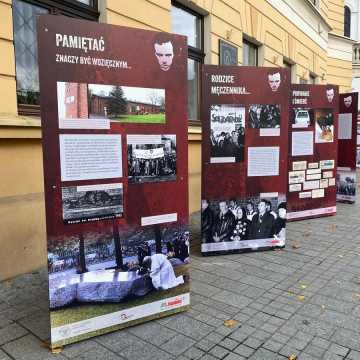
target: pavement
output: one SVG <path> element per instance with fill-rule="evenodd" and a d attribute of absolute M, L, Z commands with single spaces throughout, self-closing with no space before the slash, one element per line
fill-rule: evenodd
<path fill-rule="evenodd" d="M 220 256 L 202 257 L 199 250 L 199 215 L 191 216 L 191 225 L 193 237 L 191 310 L 186 312 L 64 347 L 60 353 L 53 355 L 44 343 L 49 337 L 49 320 L 46 269 L 20 276 L 10 281 L 0 283 L 0 360 L 18 359 L 29 360 L 67 359 L 88 360 L 146 360 L 191 359 L 214 360 L 218 359 L 233 360 L 249 359 L 254 360 L 295 359 L 301 360 L 334 359 L 360 360 L 360 221 L 360 204 L 354 205 L 338 204 L 338 216 L 289 223 L 287 229 L 287 244 L 284 250 L 257 252 Z"/>

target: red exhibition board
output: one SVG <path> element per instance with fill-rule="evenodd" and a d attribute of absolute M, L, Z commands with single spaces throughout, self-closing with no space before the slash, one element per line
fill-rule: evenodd
<path fill-rule="evenodd" d="M 189 305 L 189 273 L 187 104 L 187 46 L 185 37 L 176 35 L 76 20 L 64 16 L 41 16 L 38 25 L 42 124 L 49 281 L 51 335 L 51 346 L 55 347 L 188 309 Z"/>
<path fill-rule="evenodd" d="M 357 144 L 357 127 L 358 105 L 358 92 L 354 93 L 345 93 L 339 95 L 339 112 L 338 135 L 338 159 L 336 183 L 337 187 L 337 202 L 355 203 L 356 195 L 356 166 Z"/>
<path fill-rule="evenodd" d="M 203 66 L 202 89 L 203 100 L 202 105 L 203 137 L 202 146 L 202 254 L 210 254 L 280 246 L 285 246 L 285 233 L 288 139 L 288 115 L 290 80 L 290 73 L 287 69 L 227 66 L 209 66 Z"/>
<path fill-rule="evenodd" d="M 332 215 L 336 214 L 336 179 L 337 157 L 338 111 L 338 86 L 326 85 L 301 85 L 291 85 L 291 95 L 289 117 L 289 150 L 287 179 L 288 185 L 288 205 L 287 220 L 295 220 Z"/>

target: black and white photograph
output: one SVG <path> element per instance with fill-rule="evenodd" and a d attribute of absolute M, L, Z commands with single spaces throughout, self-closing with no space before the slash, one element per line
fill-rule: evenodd
<path fill-rule="evenodd" d="M 258 129 L 270 129 L 280 128 L 280 105 L 266 105 L 256 104 L 249 107 L 249 117 L 248 122 L 249 128 Z"/>
<path fill-rule="evenodd" d="M 290 120 L 292 124 L 292 128 L 307 128 L 313 125 L 314 121 L 314 113 L 313 109 L 303 108 L 293 108 L 291 112 L 291 118 Z"/>
<path fill-rule="evenodd" d="M 272 238 L 277 239 L 285 239 L 286 214 L 286 203 L 285 198 L 275 197 L 264 198 L 255 197 L 244 199 L 235 199 L 215 201 L 210 201 L 206 199 L 202 199 L 201 222 L 202 243 L 210 243 L 229 242 Z"/>
<path fill-rule="evenodd" d="M 128 135 L 127 138 L 128 174 L 129 183 L 141 183 L 167 181 L 177 180 L 176 179 L 177 168 L 176 135 Z"/>
<path fill-rule="evenodd" d="M 105 230 L 101 232 L 86 232 L 82 234 L 55 238 L 51 239 L 48 245 L 48 256 L 50 299 L 50 308 L 57 309 L 71 305 L 84 305 L 90 302 L 94 307 L 89 310 L 96 312 L 96 304 L 113 303 L 125 304 L 137 297 L 139 304 L 152 302 L 162 295 L 174 296 L 189 289 L 189 248 L 190 234 L 186 225 L 177 224 L 175 225 L 119 228 L 115 226 L 110 230 Z"/>
<path fill-rule="evenodd" d="M 325 143 L 334 141 L 334 120 L 333 111 L 330 109 L 315 109 L 315 143 Z"/>
<path fill-rule="evenodd" d="M 211 141 L 211 163 L 234 162 L 240 162 L 244 160 L 245 128 L 245 108 L 240 106 L 223 104 L 224 105 L 212 105 L 210 110 L 211 124 L 210 143 Z"/>
<path fill-rule="evenodd" d="M 85 223 L 91 221 L 119 218 L 123 217 L 123 183 L 113 183 L 111 184 L 105 184 L 77 186 L 62 187 L 62 197 L 63 219 L 65 224 Z"/>
<path fill-rule="evenodd" d="M 339 200 L 355 201 L 356 191 L 356 172 L 354 171 L 346 171 L 340 170 L 338 169 L 336 176 L 337 198 Z"/>

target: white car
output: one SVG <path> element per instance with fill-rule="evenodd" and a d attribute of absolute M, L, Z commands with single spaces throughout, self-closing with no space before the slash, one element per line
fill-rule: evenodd
<path fill-rule="evenodd" d="M 310 116 L 308 110 L 299 110 L 296 112 L 295 119 L 295 123 L 291 126 L 294 128 L 299 127 L 308 127 L 310 124 Z"/>

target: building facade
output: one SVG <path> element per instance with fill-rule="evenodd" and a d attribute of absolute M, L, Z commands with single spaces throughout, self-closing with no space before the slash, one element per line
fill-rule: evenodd
<path fill-rule="evenodd" d="M 69 83 L 65 83 L 65 95 L 64 99 L 65 115 L 66 118 L 88 118 L 88 105 L 87 88 L 87 84 Z"/>
<path fill-rule="evenodd" d="M 345 0 L 344 9 L 344 35 L 348 37 L 354 41 L 353 50 L 353 69 L 352 90 L 359 92 L 360 90 L 360 0 Z M 360 110 L 360 103 L 359 108 Z"/>
<path fill-rule="evenodd" d="M 0 262 L 0 280 L 40 267 L 46 263 L 46 251 L 41 138 L 41 125 L 39 115 L 39 93 L 37 59 L 36 21 L 38 14 L 49 13 L 67 15 L 104 23 L 183 34 L 188 36 L 188 87 L 189 91 L 188 104 L 189 174 L 190 212 L 198 211 L 200 202 L 201 153 L 200 76 L 202 64 L 219 64 L 219 41 L 224 41 L 237 49 L 237 65 L 290 67 L 293 83 L 338 84 L 342 93 L 352 88 L 352 40 L 344 34 L 344 0 L 211 0 L 181 0 L 174 2 L 170 0 L 136 0 L 130 1 L 108 0 L 0 0 L 0 157 L 2 165 L 0 188 L 0 227 L 2 231 L 0 238 L 1 255 Z"/>

